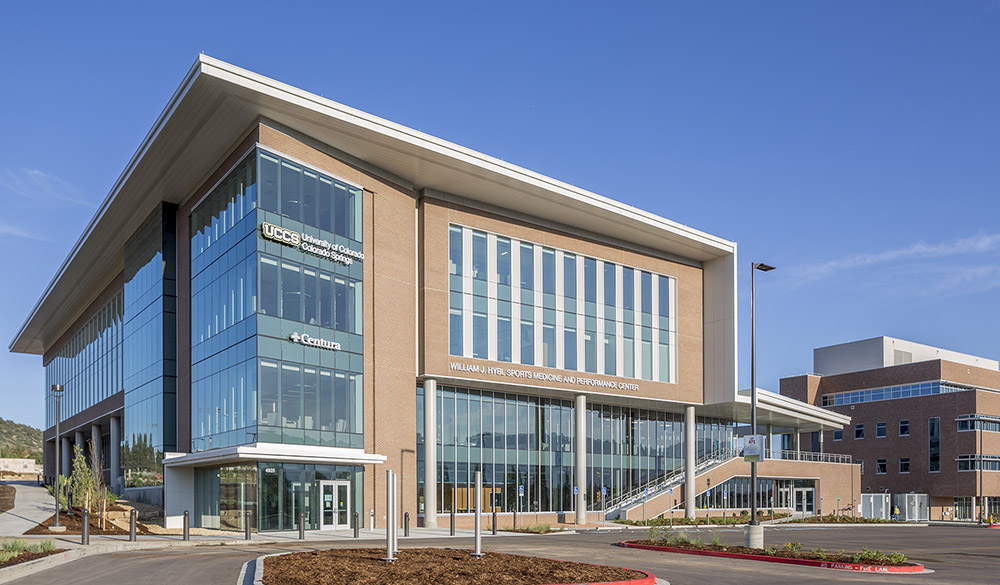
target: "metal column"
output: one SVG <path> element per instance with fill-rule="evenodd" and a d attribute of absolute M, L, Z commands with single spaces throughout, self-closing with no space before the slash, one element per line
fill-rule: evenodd
<path fill-rule="evenodd" d="M 92 424 L 91 429 L 92 451 L 91 450 L 92 466 L 96 473 L 102 473 L 103 460 L 101 434 L 101 427 L 97 424 Z"/>
<path fill-rule="evenodd" d="M 695 406 L 685 406 L 685 425 L 684 429 L 685 435 L 685 456 L 684 460 L 685 472 L 685 496 L 684 500 L 685 508 L 685 516 L 694 520 L 695 514 L 695 504 L 694 500 L 696 495 L 695 474 L 696 452 L 696 431 L 695 410 Z"/>
<path fill-rule="evenodd" d="M 580 525 L 587 524 L 586 507 L 587 464 L 586 451 L 586 395 L 576 395 L 575 406 L 575 420 L 576 424 L 575 437 L 575 484 L 578 488 L 578 492 L 575 497 L 575 524 Z"/>
<path fill-rule="evenodd" d="M 424 483 L 424 527 L 433 528 L 438 527 L 437 518 L 437 482 L 436 439 L 436 380 L 431 379 L 424 382 Z"/>
<path fill-rule="evenodd" d="M 118 417 L 112 416 L 110 420 L 109 462 L 110 476 L 110 486 L 113 491 L 118 494 L 122 494 L 122 488 L 119 483 L 120 471 L 120 447 L 121 441 L 120 420 Z"/>

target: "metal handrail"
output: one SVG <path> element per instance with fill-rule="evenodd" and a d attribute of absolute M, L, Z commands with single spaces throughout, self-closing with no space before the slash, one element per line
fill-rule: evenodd
<path fill-rule="evenodd" d="M 620 507 L 627 506 L 641 499 L 646 493 L 647 488 L 651 495 L 682 483 L 685 475 L 685 470 L 681 468 L 662 475 L 611 500 L 606 505 L 606 510 L 610 511 Z M 695 474 L 702 472 L 708 468 L 726 462 L 739 454 L 732 448 L 725 448 L 704 456 L 697 460 L 695 466 Z"/>
<path fill-rule="evenodd" d="M 818 462 L 835 463 L 844 463 L 849 464 L 853 463 L 853 458 L 851 455 L 835 453 L 827 453 L 787 450 L 775 450 L 767 449 L 765 452 L 765 459 L 786 460 L 792 460 Z"/>

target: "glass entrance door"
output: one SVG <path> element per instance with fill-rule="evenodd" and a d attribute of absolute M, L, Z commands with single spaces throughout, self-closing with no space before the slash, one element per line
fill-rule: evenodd
<path fill-rule="evenodd" d="M 350 529 L 350 482 L 340 481 L 320 481 L 321 500 L 320 530 Z"/>
<path fill-rule="evenodd" d="M 795 512 L 804 514 L 805 515 L 810 515 L 814 513 L 814 488 L 794 488 L 795 506 Z"/>

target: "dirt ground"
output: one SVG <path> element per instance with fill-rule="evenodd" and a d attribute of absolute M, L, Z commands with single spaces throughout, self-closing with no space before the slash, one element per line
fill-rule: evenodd
<path fill-rule="evenodd" d="M 269 585 L 379 585 L 386 583 L 397 585 L 466 585 L 473 582 L 479 585 L 537 585 L 561 583 L 594 583 L 631 580 L 645 577 L 643 573 L 621 568 L 575 563 L 500 553 L 487 553 L 482 559 L 474 559 L 468 550 L 427 548 L 402 550 L 394 563 L 384 563 L 385 549 L 370 548 L 305 552 L 267 558 L 264 562 L 264 584 Z"/>
<path fill-rule="evenodd" d="M 128 529 L 120 527 L 108 521 L 105 522 L 105 529 L 99 529 L 99 519 L 97 514 L 91 514 L 89 521 L 91 535 L 128 535 Z M 75 508 L 72 516 L 65 513 L 60 513 L 60 523 L 66 527 L 66 531 L 60 534 L 80 534 L 82 528 L 81 511 Z M 38 525 L 25 532 L 26 535 L 49 535 L 53 533 L 47 529 L 54 523 L 55 516 L 53 515 Z M 145 525 L 137 522 L 137 534 L 152 534 Z"/>
<path fill-rule="evenodd" d="M 15 496 L 15 487 L 8 485 L 0 485 L 0 514 L 13 508 Z"/>
<path fill-rule="evenodd" d="M 56 549 L 56 550 L 40 553 L 22 552 L 15 557 L 9 560 L 5 563 L 0 563 L 0 568 L 6 568 L 18 564 L 41 558 L 62 552 L 65 552 L 66 549 Z"/>

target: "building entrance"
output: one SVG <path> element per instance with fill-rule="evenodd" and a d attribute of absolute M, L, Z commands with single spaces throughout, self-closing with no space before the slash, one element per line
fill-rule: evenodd
<path fill-rule="evenodd" d="M 795 514 L 810 515 L 815 513 L 814 502 L 814 498 L 815 488 L 794 488 Z"/>
<path fill-rule="evenodd" d="M 349 520 L 350 512 L 350 483 L 345 481 L 320 481 L 321 501 L 320 530 L 328 530 L 347 529 L 351 526 Z"/>

